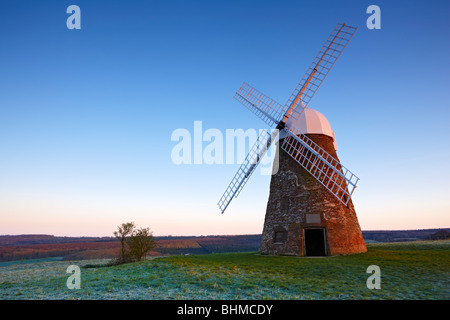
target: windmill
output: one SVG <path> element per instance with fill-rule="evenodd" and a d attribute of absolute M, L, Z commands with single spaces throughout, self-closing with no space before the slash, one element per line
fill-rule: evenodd
<path fill-rule="evenodd" d="M 232 199 L 237 197 L 261 160 L 273 143 L 281 146 L 281 150 L 277 148 L 279 168 L 276 174 L 272 175 L 260 251 L 264 254 L 285 255 L 331 255 L 355 253 L 367 251 L 351 199 L 359 178 L 340 163 L 336 153 L 336 143 L 333 132 L 326 118 L 318 111 L 308 108 L 308 104 L 353 35 L 357 28 L 343 23 L 338 23 L 285 105 L 283 106 L 245 83 L 237 91 L 235 98 L 275 130 L 271 133 L 263 130 L 217 204 L 223 214 Z"/>

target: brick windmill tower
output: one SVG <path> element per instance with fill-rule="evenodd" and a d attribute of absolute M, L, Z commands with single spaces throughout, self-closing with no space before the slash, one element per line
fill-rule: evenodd
<path fill-rule="evenodd" d="M 279 163 L 277 172 L 272 176 L 260 251 L 264 254 L 279 255 L 320 256 L 359 253 L 367 251 L 351 198 L 353 192 L 359 179 L 339 162 L 336 150 L 335 136 L 327 119 L 318 111 L 308 108 L 307 105 L 350 40 L 357 28 L 344 24 L 338 23 L 286 104 L 281 105 L 245 83 L 241 87 L 234 97 L 269 125 L 276 128 L 273 132 L 262 131 L 257 142 L 252 148 L 218 203 L 222 213 L 226 210 L 231 200 L 238 195 L 262 158 L 274 141 L 280 147 L 277 151 Z"/>
<path fill-rule="evenodd" d="M 344 195 L 345 204 L 332 194 L 329 190 L 310 174 L 310 172 L 293 159 L 288 152 L 278 149 L 278 171 L 272 177 L 261 246 L 261 253 L 279 255 L 301 255 L 316 256 L 358 253 L 367 251 L 362 235 L 353 204 L 351 199 Z M 335 136 L 326 118 L 318 111 L 306 108 L 297 121 L 287 121 L 286 125 L 297 129 L 331 156 L 338 161 Z M 314 167 L 313 161 L 309 164 L 307 151 L 303 151 L 302 159 L 306 166 Z M 279 143 L 283 144 L 286 137 L 281 133 Z M 288 138 L 285 144 L 289 145 L 293 141 Z"/>

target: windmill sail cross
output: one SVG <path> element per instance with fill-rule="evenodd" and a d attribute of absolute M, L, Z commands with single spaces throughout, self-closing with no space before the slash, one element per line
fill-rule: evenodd
<path fill-rule="evenodd" d="M 281 147 L 285 151 L 333 194 L 337 198 L 346 206 L 353 193 L 359 178 L 347 169 L 343 165 L 310 139 L 303 133 L 286 125 L 288 119 L 298 120 L 301 115 L 358 28 L 342 23 L 338 23 L 288 100 L 284 106 L 276 102 L 249 85 L 245 82 L 236 93 L 235 98 L 267 124 L 280 130 L 284 130 L 287 135 Z M 263 156 L 267 151 L 274 139 L 274 134 L 260 137 L 249 153 L 220 199 L 218 204 L 222 213 L 226 210 L 231 200 L 237 196 L 243 188 Z M 259 139 L 266 141 L 263 148 L 259 149 Z"/>

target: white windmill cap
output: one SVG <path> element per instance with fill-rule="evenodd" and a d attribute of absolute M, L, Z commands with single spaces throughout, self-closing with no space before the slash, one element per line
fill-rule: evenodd
<path fill-rule="evenodd" d="M 335 150 L 337 150 L 337 146 L 335 138 L 335 134 L 325 116 L 318 111 L 310 108 L 305 108 L 301 115 L 296 119 L 289 117 L 285 125 L 289 128 L 293 128 L 302 133 L 307 134 L 322 134 L 328 136 L 332 138 Z"/>

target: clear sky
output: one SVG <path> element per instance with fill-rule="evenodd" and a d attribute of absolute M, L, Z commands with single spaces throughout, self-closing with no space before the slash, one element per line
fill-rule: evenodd
<path fill-rule="evenodd" d="M 193 133 L 194 121 L 202 121 L 203 130 L 210 129 L 267 128 L 263 122 L 232 98 L 244 80 L 283 105 L 338 22 L 359 26 L 358 30 L 309 105 L 326 116 L 336 134 L 339 160 L 362 179 L 352 198 L 362 230 L 439 228 L 450 227 L 450 168 L 450 61 L 450 1 L 334 1 L 185 1 L 10 1 L 2 1 L 0 18 L 0 234 L 42 233 L 71 236 L 110 236 L 120 223 L 130 221 L 151 228 L 156 235 L 252 234 L 262 232 L 271 176 L 255 174 L 223 215 L 215 205 L 240 165 L 220 164 L 174 165 L 170 153 L 177 143 L 170 140 L 174 131 L 183 127 Z M 366 8 L 373 3 L 381 8 L 381 30 L 368 30 Z M 69 30 L 66 25 L 68 5 L 77 4 L 81 10 L 81 30 Z"/>

